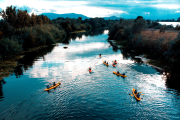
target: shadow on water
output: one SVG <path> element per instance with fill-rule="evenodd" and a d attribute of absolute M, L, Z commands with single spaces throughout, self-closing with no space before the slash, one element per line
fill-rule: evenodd
<path fill-rule="evenodd" d="M 38 51 L 34 52 L 25 53 L 24 57 L 18 60 L 18 65 L 14 70 L 14 74 L 18 79 L 22 74 L 23 76 L 23 72 L 27 70 L 33 66 L 35 61 L 38 59 L 42 58 L 44 61 L 46 60 L 44 56 L 49 53 L 53 51 L 51 50 L 53 50 L 55 46 L 49 46 L 47 47 L 42 49 Z"/>
<path fill-rule="evenodd" d="M 4 97 L 2 87 L 3 89 L 3 84 L 7 83 L 4 81 L 4 80 L 3 78 L 0 82 L 0 102 L 1 100 L 2 102 Z"/>

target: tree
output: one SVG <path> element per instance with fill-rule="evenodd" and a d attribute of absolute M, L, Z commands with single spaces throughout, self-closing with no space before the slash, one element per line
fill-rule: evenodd
<path fill-rule="evenodd" d="M 15 27 L 17 28 L 22 27 L 29 26 L 30 20 L 30 16 L 27 12 L 27 10 L 23 11 L 22 10 L 18 10 L 17 15 L 16 23 Z"/>
<path fill-rule="evenodd" d="M 82 22 L 82 17 L 78 17 L 79 24 L 80 23 Z"/>
<path fill-rule="evenodd" d="M 36 17 L 37 17 L 33 12 L 30 18 L 30 23 L 32 26 L 36 25 Z"/>
<path fill-rule="evenodd" d="M 136 23 L 135 21 L 132 27 L 133 34 L 134 33 L 136 33 L 134 34 L 139 33 L 145 28 L 146 24 L 146 20 L 145 20 L 141 18 L 140 18 L 136 20 Z"/>
<path fill-rule="evenodd" d="M 142 16 L 139 16 L 135 19 L 134 23 L 135 22 L 140 19 L 144 19 L 143 18 Z"/>
<path fill-rule="evenodd" d="M 0 13 L 0 16 L 2 16 L 3 20 L 7 21 L 8 23 L 14 26 L 15 25 L 16 17 L 16 7 L 12 8 L 12 6 L 8 7 L 7 7 L 5 12 L 3 9 Z"/>

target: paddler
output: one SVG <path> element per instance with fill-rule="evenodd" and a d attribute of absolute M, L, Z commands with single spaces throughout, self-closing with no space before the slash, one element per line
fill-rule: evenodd
<path fill-rule="evenodd" d="M 117 71 L 117 74 L 119 74 L 119 71 Z"/>
<path fill-rule="evenodd" d="M 113 67 L 115 67 L 115 63 L 113 63 Z"/>
<path fill-rule="evenodd" d="M 91 67 L 89 67 L 89 72 L 91 72 Z"/>
<path fill-rule="evenodd" d="M 46 86 L 48 90 L 50 87 L 49 85 Z"/>
<path fill-rule="evenodd" d="M 54 87 L 56 85 L 54 81 L 53 83 Z"/>
<path fill-rule="evenodd" d="M 135 89 L 134 93 L 137 94 L 137 90 Z"/>
<path fill-rule="evenodd" d="M 137 98 L 141 97 L 140 96 L 139 92 L 138 94 L 137 92 Z"/>
<path fill-rule="evenodd" d="M 101 57 L 101 54 L 99 54 L 99 57 Z"/>
<path fill-rule="evenodd" d="M 114 63 L 117 64 L 117 62 L 118 61 L 114 60 Z"/>

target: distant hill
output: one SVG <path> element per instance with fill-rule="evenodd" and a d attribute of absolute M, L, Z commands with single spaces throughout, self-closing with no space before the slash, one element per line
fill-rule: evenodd
<path fill-rule="evenodd" d="M 113 20 L 117 20 L 115 19 L 119 20 L 120 18 L 121 17 L 112 16 L 110 17 L 104 17 L 105 20 L 110 20 L 108 19 Z"/>
<path fill-rule="evenodd" d="M 88 20 L 88 17 L 81 14 L 70 13 L 68 14 L 63 14 L 49 13 L 42 13 L 42 14 L 47 16 L 48 18 L 52 20 L 53 19 L 55 19 L 59 17 L 68 18 L 66 17 L 70 18 L 74 18 L 77 19 L 78 17 L 82 17 L 82 21 L 83 20 L 87 18 Z"/>

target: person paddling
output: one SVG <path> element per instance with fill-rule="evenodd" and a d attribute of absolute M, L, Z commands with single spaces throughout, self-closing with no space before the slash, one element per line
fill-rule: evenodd
<path fill-rule="evenodd" d="M 115 67 L 115 63 L 111 64 L 114 66 L 112 67 Z"/>
<path fill-rule="evenodd" d="M 114 60 L 114 63 L 117 64 L 117 62 L 118 61 Z"/>
<path fill-rule="evenodd" d="M 99 54 L 99 57 L 101 57 L 101 54 Z"/>
<path fill-rule="evenodd" d="M 91 72 L 91 67 L 89 67 L 89 72 Z"/>
<path fill-rule="evenodd" d="M 134 93 L 137 94 L 137 90 L 135 89 Z"/>
<path fill-rule="evenodd" d="M 140 96 L 139 92 L 138 94 L 137 92 L 137 98 L 141 97 Z"/>
<path fill-rule="evenodd" d="M 56 85 L 54 81 L 53 83 L 54 87 Z"/>
<path fill-rule="evenodd" d="M 117 74 L 119 74 L 119 71 L 117 71 Z"/>
<path fill-rule="evenodd" d="M 50 87 L 49 85 L 46 86 L 48 90 Z"/>

